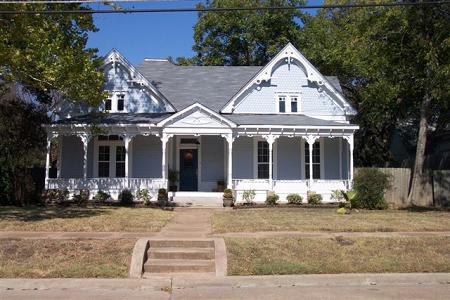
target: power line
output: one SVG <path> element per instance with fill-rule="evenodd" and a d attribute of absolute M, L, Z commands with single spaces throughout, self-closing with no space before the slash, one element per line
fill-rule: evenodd
<path fill-rule="evenodd" d="M 25 14 L 107 14 L 130 13 L 168 13 L 191 12 L 216 12 L 249 11 L 285 10 L 310 9 L 322 9 L 345 8 L 381 7 L 417 6 L 439 5 L 450 4 L 450 0 L 444 0 L 446 1 L 422 2 L 405 2 L 383 3 L 340 4 L 322 5 L 307 5 L 285 6 L 255 7 L 235 7 L 213 8 L 157 8 L 135 9 L 127 9 L 113 10 L 107 9 L 103 10 L 97 9 L 87 10 L 25 10 L 21 11 L 15 10 L 0 11 L 0 14 L 20 15 Z"/>
<path fill-rule="evenodd" d="M 101 4 L 106 2 L 113 3 L 131 3 L 136 2 L 134 3 L 141 2 L 182 2 L 199 2 L 199 0 L 109 0 L 111 1 L 103 0 L 47 0 L 21 0 L 23 1 L 17 0 L 0 0 L 0 5 L 3 4 L 84 4 L 82 3 L 90 4 L 94 4 L 98 3 Z"/>

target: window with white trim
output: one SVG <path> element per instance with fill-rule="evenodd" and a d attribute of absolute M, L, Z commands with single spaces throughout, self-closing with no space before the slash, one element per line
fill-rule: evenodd
<path fill-rule="evenodd" d="M 97 149 L 99 149 L 98 154 L 98 177 L 109 177 L 110 154 L 110 146 L 102 145 Z"/>
<path fill-rule="evenodd" d="M 296 96 L 291 96 L 290 99 L 290 108 L 292 113 L 297 113 L 298 111 L 298 97 Z"/>
<path fill-rule="evenodd" d="M 290 95 L 278 95 L 277 98 L 277 108 L 279 113 L 299 113 L 300 111 L 300 107 L 299 98 L 298 94 L 294 94 Z"/>
<path fill-rule="evenodd" d="M 278 99 L 278 111 L 281 113 L 285 113 L 286 111 L 286 97 L 284 96 L 279 96 Z"/>
<path fill-rule="evenodd" d="M 121 92 L 113 92 L 115 93 L 111 93 L 109 97 L 104 101 L 104 105 L 105 111 L 110 112 L 125 112 L 125 94 Z"/>
<path fill-rule="evenodd" d="M 316 141 L 313 145 L 312 159 L 313 171 L 313 179 L 320 179 L 321 177 L 320 170 L 321 172 L 320 161 L 320 142 Z M 309 157 L 309 145 L 305 140 L 305 152 L 305 178 L 308 179 L 310 178 Z"/>
<path fill-rule="evenodd" d="M 267 141 L 258 141 L 257 146 L 257 173 L 258 179 L 268 179 L 269 177 L 269 145 Z"/>
<path fill-rule="evenodd" d="M 125 147 L 123 146 L 116 146 L 116 177 L 125 177 Z"/>

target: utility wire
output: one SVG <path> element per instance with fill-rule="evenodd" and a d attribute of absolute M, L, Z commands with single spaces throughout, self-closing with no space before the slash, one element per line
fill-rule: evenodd
<path fill-rule="evenodd" d="M 88 4 L 97 3 L 101 4 L 106 2 L 111 3 L 128 3 L 147 2 L 151 3 L 160 2 L 200 2 L 200 0 L 109 0 L 111 1 L 103 0 L 47 0 L 21 0 L 23 1 L 17 0 L 0 0 L 0 5 L 3 4 L 81 4 L 85 3 Z"/>
<path fill-rule="evenodd" d="M 130 9 L 110 10 L 111 9 L 102 10 L 97 9 L 75 10 L 6 10 L 0 11 L 0 14 L 22 15 L 25 14 L 107 14 L 130 13 L 168 13 L 191 12 L 216 12 L 249 11 L 285 10 L 310 9 L 321 9 L 344 8 L 382 7 L 414 6 L 420 6 L 437 5 L 450 4 L 450 0 L 442 0 L 444 1 L 424 2 L 405 2 L 383 3 L 340 4 L 320 5 L 306 5 L 284 6 L 256 7 L 235 7 L 213 8 L 157 8 L 135 9 Z"/>

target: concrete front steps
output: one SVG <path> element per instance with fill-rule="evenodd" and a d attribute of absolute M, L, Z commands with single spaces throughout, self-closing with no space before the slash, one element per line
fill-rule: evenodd
<path fill-rule="evenodd" d="M 213 192 L 169 192 L 169 196 L 172 200 L 177 206 L 188 207 L 223 207 L 223 193 Z"/>
<path fill-rule="evenodd" d="M 209 273 L 214 276 L 215 272 L 215 245 L 213 240 L 150 240 L 150 246 L 147 252 L 147 260 L 144 264 L 144 277 L 152 275 L 174 273 Z"/>

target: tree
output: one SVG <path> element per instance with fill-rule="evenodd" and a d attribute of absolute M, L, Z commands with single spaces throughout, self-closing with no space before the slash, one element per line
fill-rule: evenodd
<path fill-rule="evenodd" d="M 206 12 L 200 12 L 198 21 L 194 27 L 194 44 L 193 49 L 196 53 L 194 60 L 196 64 L 203 65 L 264 65 L 283 47 L 289 42 L 296 42 L 301 22 L 304 14 L 298 10 L 279 10 L 275 11 L 262 10 L 258 11 Z M 205 4 L 198 4 L 198 8 L 251 7 L 290 6 L 304 4 L 304 0 L 231 0 L 211 1 L 207 0 Z"/>
<path fill-rule="evenodd" d="M 101 60 L 96 56 L 96 49 L 86 49 L 87 33 L 96 30 L 91 14 L 56 14 L 10 15 L 0 14 L 0 73 L 5 82 L 17 82 L 34 93 L 38 100 L 44 103 L 51 104 L 52 94 L 56 91 L 72 101 L 81 101 L 96 106 L 104 98 L 103 91 L 103 75 L 98 69 Z M 55 4 L 10 4 L 1 6 L 3 10 L 15 10 L 74 9 L 88 9 L 78 4 L 63 5 Z"/>
<path fill-rule="evenodd" d="M 358 135 L 357 156 L 362 149 L 364 163 L 370 163 L 370 156 L 387 149 L 391 131 L 400 125 L 409 127 L 411 131 L 417 131 L 416 153 L 410 193 L 410 202 L 422 206 L 421 197 L 417 191 L 423 177 L 425 150 L 428 134 L 441 130 L 447 126 L 450 111 L 448 82 L 450 82 L 450 6 L 446 4 L 408 7 L 387 7 L 325 9 L 321 10 L 318 15 L 305 20 L 305 29 L 301 33 L 307 55 L 323 70 L 329 70 L 338 75 L 345 88 L 347 96 L 352 100 L 359 111 L 357 122 L 364 126 L 362 133 L 372 132 L 370 135 Z"/>

